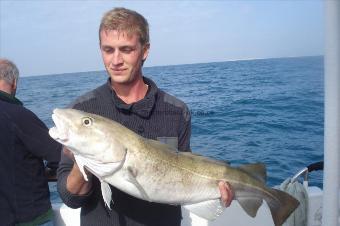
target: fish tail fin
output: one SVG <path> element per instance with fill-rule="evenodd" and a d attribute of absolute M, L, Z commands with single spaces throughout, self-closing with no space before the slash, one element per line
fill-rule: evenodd
<path fill-rule="evenodd" d="M 275 226 L 281 226 L 295 209 L 298 207 L 299 203 L 294 197 L 285 192 L 275 189 L 270 188 L 268 191 L 271 195 L 267 196 L 265 199 L 270 209 L 271 213 Z"/>

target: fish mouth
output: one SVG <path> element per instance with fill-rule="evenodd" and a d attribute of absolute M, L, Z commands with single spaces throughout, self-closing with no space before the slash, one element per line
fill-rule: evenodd
<path fill-rule="evenodd" d="M 65 143 L 68 141 L 68 130 L 67 130 L 63 119 L 59 116 L 58 116 L 56 112 L 54 111 L 52 115 L 53 123 L 54 121 L 55 126 L 49 129 L 49 135 L 54 139 L 59 142 L 64 144 Z"/>

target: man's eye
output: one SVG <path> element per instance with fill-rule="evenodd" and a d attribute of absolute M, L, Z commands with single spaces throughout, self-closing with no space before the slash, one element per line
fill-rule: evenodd
<path fill-rule="evenodd" d="M 133 51 L 133 49 L 131 48 L 123 48 L 120 50 L 124 53 L 129 53 Z"/>
<path fill-rule="evenodd" d="M 111 48 L 105 48 L 102 50 L 106 53 L 113 53 L 113 49 Z"/>

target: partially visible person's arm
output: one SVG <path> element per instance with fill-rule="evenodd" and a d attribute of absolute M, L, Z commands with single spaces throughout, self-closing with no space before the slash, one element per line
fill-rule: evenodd
<path fill-rule="evenodd" d="M 21 108 L 16 108 L 16 110 L 11 113 L 11 117 L 16 126 L 17 135 L 18 135 L 20 139 L 25 145 L 30 152 L 36 156 L 41 158 L 49 162 L 53 162 L 56 164 L 59 162 L 62 145 L 57 142 L 50 137 L 46 126 L 34 113 L 23 107 Z"/>
<path fill-rule="evenodd" d="M 16 135 L 18 136 L 20 140 L 25 146 L 29 152 L 35 156 L 40 158 L 46 161 L 45 172 L 46 178 L 50 181 L 56 181 L 56 172 L 60 159 L 60 154 L 62 146 L 57 142 L 50 137 L 46 126 L 34 113 L 27 109 L 23 107 L 18 107 L 16 108 L 9 109 L 10 115 L 11 120 L 15 126 Z"/>
<path fill-rule="evenodd" d="M 178 139 L 178 150 L 184 152 L 191 152 L 190 144 L 191 132 L 191 115 L 189 110 L 187 106 L 185 104 L 185 107 L 181 110 L 183 110 L 181 123 L 180 124 L 180 129 Z"/>

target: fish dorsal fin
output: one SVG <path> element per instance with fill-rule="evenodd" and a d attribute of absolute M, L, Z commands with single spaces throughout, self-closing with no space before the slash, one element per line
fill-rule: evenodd
<path fill-rule="evenodd" d="M 187 205 L 182 206 L 187 209 L 191 212 L 200 217 L 209 220 L 215 220 L 218 216 L 222 214 L 225 208 L 221 203 L 220 199 L 216 199 L 214 200 L 210 200 L 193 204 Z"/>
<path fill-rule="evenodd" d="M 260 181 L 265 184 L 266 182 L 267 177 L 266 174 L 266 167 L 264 164 L 260 163 L 254 163 L 256 164 L 251 164 L 243 165 L 238 167 L 239 169 L 245 172 L 254 178 L 258 179 Z"/>
<path fill-rule="evenodd" d="M 199 154 L 198 153 L 186 152 L 181 152 L 178 154 L 182 154 L 181 155 L 190 157 L 198 159 L 205 161 L 210 162 L 221 165 L 228 165 L 230 164 L 226 161 L 213 159 Z"/>
<path fill-rule="evenodd" d="M 237 199 L 240 205 L 249 216 L 254 217 L 255 217 L 259 208 L 262 204 L 263 201 L 262 198 L 253 197 L 247 196 L 249 197 L 238 197 Z"/>

